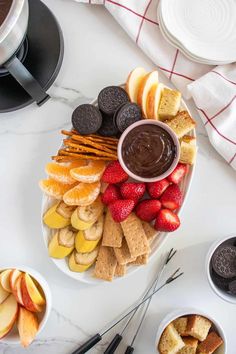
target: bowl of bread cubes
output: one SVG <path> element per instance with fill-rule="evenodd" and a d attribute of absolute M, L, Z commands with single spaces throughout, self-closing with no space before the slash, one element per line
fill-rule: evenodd
<path fill-rule="evenodd" d="M 162 354 L 224 354 L 228 352 L 226 348 L 227 344 L 224 332 L 221 326 L 217 321 L 207 314 L 195 309 L 180 309 L 182 310 L 177 310 L 167 315 L 161 323 L 158 329 L 156 340 L 156 345 L 157 353 Z"/>

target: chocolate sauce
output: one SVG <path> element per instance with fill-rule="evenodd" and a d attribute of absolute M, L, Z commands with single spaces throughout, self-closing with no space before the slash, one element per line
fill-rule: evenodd
<path fill-rule="evenodd" d="M 2 25 L 4 21 L 8 14 L 12 4 L 13 0 L 0 0 L 0 26 Z"/>
<path fill-rule="evenodd" d="M 129 170 L 136 175 L 145 178 L 152 178 L 157 177 L 167 171 L 172 164 L 176 154 L 176 147 L 170 134 L 165 129 L 153 124 L 144 124 L 136 127 L 128 133 L 123 142 L 122 147 L 122 155 L 124 162 Z"/>

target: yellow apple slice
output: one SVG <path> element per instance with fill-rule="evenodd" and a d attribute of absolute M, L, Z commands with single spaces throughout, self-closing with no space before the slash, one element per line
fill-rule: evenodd
<path fill-rule="evenodd" d="M 147 118 L 151 119 L 155 119 L 158 120 L 158 110 L 160 102 L 161 96 L 162 91 L 164 86 L 162 83 L 158 83 L 154 85 L 153 85 L 151 89 L 148 94 L 147 99 L 146 110 L 147 114 Z"/>
<path fill-rule="evenodd" d="M 125 89 L 128 94 L 131 101 L 137 103 L 137 98 L 139 87 L 145 75 L 147 74 L 145 69 L 141 67 L 138 67 L 131 71 L 127 79 L 126 85 Z"/>
<path fill-rule="evenodd" d="M 9 293 L 9 292 L 4 289 L 0 283 L 0 304 L 2 304 L 10 294 Z"/>
<path fill-rule="evenodd" d="M 157 71 L 153 71 L 153 72 L 148 73 L 143 79 L 140 85 L 138 92 L 137 101 L 138 105 L 142 108 L 142 112 L 144 117 L 147 118 L 147 113 L 146 109 L 147 101 L 148 94 L 151 89 L 154 86 L 152 85 L 158 84 L 158 73 Z"/>
<path fill-rule="evenodd" d="M 77 252 L 86 253 L 93 251 L 99 242 L 102 236 L 103 230 L 103 215 L 101 215 L 98 220 L 94 223 L 92 227 L 88 229 L 83 231 L 79 231 L 76 237 L 75 241 L 75 245 Z"/>
<path fill-rule="evenodd" d="M 64 258 L 67 256 L 73 251 L 75 242 L 75 234 L 71 229 L 67 227 L 60 230 L 56 232 L 49 243 L 49 244 L 48 248 L 50 257 L 57 258 L 59 259 Z"/>
<path fill-rule="evenodd" d="M 92 252 L 88 253 L 79 253 L 75 251 L 73 252 L 69 258 L 69 269 L 75 272 L 83 272 L 93 265 L 97 258 L 98 254 L 98 248 L 95 248 Z"/>
<path fill-rule="evenodd" d="M 39 291 L 31 277 L 30 278 L 29 274 L 25 273 L 21 278 L 21 291 L 23 303 L 25 308 L 32 312 L 41 312 L 43 309 L 43 305 L 45 304 L 45 300 L 44 298 Z"/>
<path fill-rule="evenodd" d="M 19 313 L 17 324 L 21 344 L 24 348 L 30 345 L 34 339 L 38 331 L 39 325 L 37 317 L 35 314 L 20 306 Z"/>
<path fill-rule="evenodd" d="M 6 269 L 8 270 L 4 270 L 0 275 L 0 282 L 2 286 L 6 291 L 11 292 L 10 280 L 10 276 L 12 269 Z"/>
<path fill-rule="evenodd" d="M 0 339 L 2 338 L 9 333 L 13 326 L 17 317 L 18 309 L 18 304 L 14 296 L 15 295 L 9 295 L 6 299 L 0 306 Z"/>
<path fill-rule="evenodd" d="M 10 278 L 9 278 L 11 290 L 13 293 L 13 290 L 15 286 L 17 280 L 20 276 L 23 273 L 17 269 L 13 269 L 10 274 Z"/>

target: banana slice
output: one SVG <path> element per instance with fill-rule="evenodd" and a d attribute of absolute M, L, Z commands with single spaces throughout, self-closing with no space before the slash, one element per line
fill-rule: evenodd
<path fill-rule="evenodd" d="M 77 251 L 78 252 L 85 253 L 93 251 L 99 242 L 102 236 L 103 230 L 103 222 L 104 220 L 103 213 L 96 222 L 88 229 L 83 231 L 79 231 L 76 236 L 75 241 L 75 247 Z"/>
<path fill-rule="evenodd" d="M 73 251 L 75 242 L 75 233 L 71 229 L 70 227 L 66 227 L 57 231 L 51 240 L 48 247 L 50 257 L 57 258 L 63 258 L 67 256 Z"/>
<path fill-rule="evenodd" d="M 79 230 L 85 230 L 91 227 L 103 212 L 104 207 L 102 202 L 100 196 L 96 199 L 96 201 L 91 204 L 87 206 L 77 207 L 77 208 L 73 213 L 71 217 L 71 223 L 73 227 Z"/>
<path fill-rule="evenodd" d="M 82 272 L 86 271 L 89 267 L 93 265 L 97 258 L 98 254 L 98 247 L 91 252 L 89 253 L 79 253 L 75 251 L 70 255 L 69 260 L 69 267 L 71 271 L 78 272 Z"/>
<path fill-rule="evenodd" d="M 44 215 L 43 220 L 44 222 L 48 227 L 58 229 L 63 228 L 69 225 L 70 225 L 71 221 L 70 219 L 73 212 L 75 208 L 67 205 L 62 201 L 61 201 L 56 204 L 47 210 L 47 211 Z"/>

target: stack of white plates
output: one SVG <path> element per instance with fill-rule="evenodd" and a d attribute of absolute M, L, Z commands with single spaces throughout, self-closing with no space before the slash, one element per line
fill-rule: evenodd
<path fill-rule="evenodd" d="M 176 47 L 182 52 L 191 60 L 204 64 L 217 65 L 231 63 L 236 61 L 236 0 L 161 0 L 158 9 L 158 18 L 161 32 L 167 41 L 171 44 Z"/>

